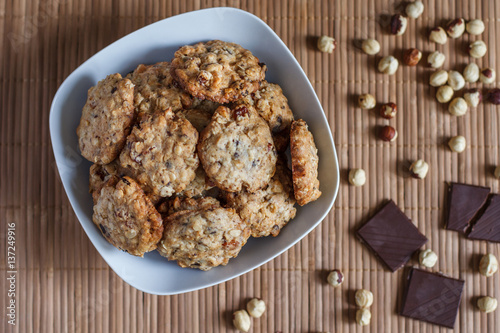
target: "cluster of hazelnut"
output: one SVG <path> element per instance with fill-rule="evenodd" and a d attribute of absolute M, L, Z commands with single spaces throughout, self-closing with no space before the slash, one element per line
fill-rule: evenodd
<path fill-rule="evenodd" d="M 247 304 L 246 309 L 239 310 L 233 313 L 233 324 L 235 328 L 243 332 L 248 332 L 251 326 L 251 320 L 250 316 L 256 318 L 260 318 L 266 310 L 266 306 L 264 301 L 257 298 L 252 298 Z"/>
<path fill-rule="evenodd" d="M 486 277 L 490 277 L 494 275 L 498 270 L 498 262 L 495 256 L 492 253 L 485 255 L 481 258 L 479 265 L 479 273 Z M 488 296 L 484 296 L 477 300 L 477 305 L 480 311 L 486 313 L 490 313 L 496 310 L 497 306 L 497 302 L 496 298 Z"/>

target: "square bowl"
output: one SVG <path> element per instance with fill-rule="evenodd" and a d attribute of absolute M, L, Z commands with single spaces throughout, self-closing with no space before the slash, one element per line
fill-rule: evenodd
<path fill-rule="evenodd" d="M 75 213 L 83 228 L 99 253 L 108 264 L 125 282 L 142 291 L 153 294 L 168 295 L 187 292 L 211 286 L 239 276 L 269 261 L 285 251 L 304 237 L 322 221 L 330 210 L 337 195 L 339 184 L 339 168 L 334 144 L 329 126 L 319 101 L 306 75 L 290 51 L 270 27 L 257 17 L 242 10 L 222 7 L 195 11 L 168 18 L 140 29 L 111 44 L 93 56 L 76 69 L 60 86 L 52 102 L 49 121 L 52 145 L 58 170 L 65 190 Z M 281 232 L 278 237 L 250 238 L 237 258 L 230 259 L 229 264 L 204 272 L 199 270 L 179 267 L 176 262 L 168 261 L 156 252 L 147 253 L 143 258 L 135 257 L 117 249 L 107 242 L 92 222 L 93 204 L 88 190 L 89 170 L 91 164 L 80 155 L 76 131 L 87 96 L 87 90 L 109 74 L 120 73 L 124 76 L 142 62 L 146 64 L 170 60 L 181 45 L 216 39 L 237 43 L 248 49 L 269 67 L 265 79 L 281 86 L 296 117 L 305 120 L 314 136 L 318 151 L 320 188 L 323 193 L 318 200 L 303 207 L 298 207 L 296 216 Z"/>

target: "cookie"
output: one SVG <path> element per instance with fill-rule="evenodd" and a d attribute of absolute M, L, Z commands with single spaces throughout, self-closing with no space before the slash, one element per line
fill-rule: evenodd
<path fill-rule="evenodd" d="M 222 106 L 217 109 L 211 121 L 201 134 L 200 141 L 198 145 L 198 153 L 204 169 L 210 180 L 219 188 L 229 192 L 238 192 L 244 187 L 250 192 L 255 192 L 268 184 L 274 173 L 277 155 L 268 125 L 257 113 L 253 107 L 244 104 L 236 106 L 232 109 Z"/>
<path fill-rule="evenodd" d="M 256 91 L 259 86 L 259 82 L 263 80 L 265 76 L 266 66 L 249 51 L 234 43 L 225 42 L 218 40 L 213 40 L 208 42 L 184 46 L 177 50 L 172 61 L 172 76 L 183 88 L 193 96 L 203 100 L 207 99 L 219 103 L 233 102 Z"/>
<path fill-rule="evenodd" d="M 163 223 L 160 215 L 139 186 L 133 179 L 126 177 L 120 179 L 116 177 L 112 177 L 101 190 L 101 194 L 98 199 L 94 207 L 93 221 L 99 228 L 104 237 L 114 246 L 133 255 L 143 257 L 144 253 L 155 250 L 163 232 Z"/>
<path fill-rule="evenodd" d="M 201 165 L 197 168 L 195 178 L 188 184 L 184 190 L 179 193 L 180 196 L 184 196 L 189 198 L 193 198 L 203 196 L 211 189 L 215 186 L 207 181 L 207 176 L 202 166 Z"/>
<path fill-rule="evenodd" d="M 118 156 L 124 145 L 134 120 L 134 114 L 133 99 L 134 85 L 129 79 L 122 79 L 121 74 L 108 75 L 104 80 L 99 81 L 97 85 L 89 89 L 87 101 L 83 108 L 79 125 L 76 131 L 79 141 L 79 146 L 82 156 L 92 162 L 100 164 L 108 164 Z"/>
<path fill-rule="evenodd" d="M 145 116 L 138 125 L 134 127 L 120 156 L 121 167 L 128 169 L 139 183 L 152 189 L 153 193 L 166 198 L 177 192 L 181 192 L 195 177 L 195 172 L 199 163 L 198 157 L 195 150 L 198 139 L 198 133 L 188 120 L 177 116 L 169 109 Z"/>
<path fill-rule="evenodd" d="M 196 268 L 206 271 L 218 266 L 227 264 L 230 259 L 236 257 L 250 236 L 250 229 L 241 220 L 237 213 L 232 209 L 217 207 L 209 207 L 196 210 L 183 210 L 169 216 L 165 219 L 165 228 L 162 239 L 158 247 L 158 252 L 169 260 L 177 260 L 178 266 Z"/>
<path fill-rule="evenodd" d="M 312 133 L 308 130 L 308 126 L 304 120 L 300 119 L 292 122 L 290 136 L 290 146 L 292 162 L 292 169 L 294 193 L 297 203 L 302 206 L 310 202 L 317 200 L 321 195 L 319 188 L 318 171 L 318 164 L 319 160 Z"/>
<path fill-rule="evenodd" d="M 177 212 L 185 210 L 193 210 L 204 209 L 214 207 L 220 207 L 220 203 L 217 199 L 210 197 L 202 197 L 197 199 L 177 197 L 168 201 L 167 215 L 171 215 Z"/>
<path fill-rule="evenodd" d="M 213 115 L 203 109 L 193 108 L 191 109 L 186 109 L 179 112 L 195 127 L 197 131 L 201 133 L 206 126 L 210 123 L 212 116 Z"/>
<path fill-rule="evenodd" d="M 235 208 L 242 219 L 250 228 L 252 237 L 277 236 L 282 228 L 286 225 L 288 221 L 294 218 L 296 214 L 295 201 L 293 197 L 293 190 L 292 175 L 286 164 L 282 159 L 278 159 L 276 167 L 276 172 L 268 185 L 264 188 L 254 193 L 250 193 L 245 190 L 235 193 L 226 193 L 226 200 L 229 207 Z"/>

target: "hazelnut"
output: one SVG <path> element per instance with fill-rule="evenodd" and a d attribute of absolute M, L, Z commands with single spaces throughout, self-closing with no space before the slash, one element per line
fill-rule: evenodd
<path fill-rule="evenodd" d="M 498 268 L 498 262 L 496 258 L 493 254 L 489 253 L 489 254 L 483 256 L 480 261 L 479 266 L 479 272 L 483 275 L 487 277 L 491 277 L 492 276 L 497 272 Z"/>
<path fill-rule="evenodd" d="M 391 102 L 383 105 L 382 106 L 380 110 L 380 115 L 384 118 L 388 119 L 392 119 L 396 115 L 397 111 L 397 106 L 396 104 Z"/>
<path fill-rule="evenodd" d="M 469 63 L 465 68 L 463 72 L 463 74 L 465 81 L 472 83 L 474 83 L 478 81 L 479 79 L 479 75 L 480 73 L 478 65 L 474 63 Z"/>
<path fill-rule="evenodd" d="M 500 179 L 500 166 L 497 166 L 494 171 L 494 174 L 495 178 Z"/>
<path fill-rule="evenodd" d="M 351 169 L 349 173 L 349 183 L 355 186 L 362 186 L 365 184 L 366 180 L 366 174 L 364 170 L 362 169 Z"/>
<path fill-rule="evenodd" d="M 406 50 L 403 55 L 403 61 L 406 65 L 411 66 L 416 66 L 421 59 L 422 58 L 422 54 L 418 49 L 414 48 L 409 48 L 411 49 Z"/>
<path fill-rule="evenodd" d="M 251 324 L 251 320 L 249 315 L 246 310 L 239 310 L 233 313 L 233 323 L 236 329 L 244 332 L 248 332 L 250 328 Z"/>
<path fill-rule="evenodd" d="M 460 136 L 455 136 L 450 139 L 448 143 L 449 146 L 452 151 L 455 152 L 460 153 L 464 151 L 466 147 L 466 141 L 465 137 L 458 135 Z"/>
<path fill-rule="evenodd" d="M 424 6 L 422 2 L 423 1 L 413 1 L 415 2 L 410 2 L 406 7 L 405 11 L 407 16 L 412 18 L 417 19 L 422 14 L 424 10 Z"/>
<path fill-rule="evenodd" d="M 437 254 L 433 251 L 429 249 L 428 249 L 421 251 L 419 254 L 419 261 L 422 266 L 429 267 L 429 268 L 434 267 L 438 259 L 438 258 Z"/>
<path fill-rule="evenodd" d="M 390 25 L 391 33 L 394 35 L 402 35 L 406 31 L 407 25 L 407 18 L 399 14 L 396 14 L 392 16 Z"/>
<path fill-rule="evenodd" d="M 460 97 L 455 97 L 450 103 L 448 107 L 448 111 L 453 115 L 458 116 L 462 116 L 466 114 L 468 109 L 468 105 L 464 99 Z"/>
<path fill-rule="evenodd" d="M 453 90 L 457 91 L 462 89 L 465 85 L 465 80 L 461 73 L 457 71 L 448 71 L 448 84 Z"/>
<path fill-rule="evenodd" d="M 369 55 L 373 55 L 377 54 L 380 50 L 380 45 L 378 41 L 374 39 L 367 39 L 362 42 L 361 47 L 364 52 Z"/>
<path fill-rule="evenodd" d="M 360 108 L 365 109 L 371 109 L 375 107 L 376 105 L 376 100 L 374 96 L 370 94 L 363 94 L 358 97 L 358 104 Z"/>
<path fill-rule="evenodd" d="M 478 299 L 477 304 L 479 310 L 485 313 L 490 313 L 496 310 L 497 306 L 497 300 L 492 297 L 486 296 Z"/>
<path fill-rule="evenodd" d="M 383 126 L 381 130 L 379 135 L 382 140 L 384 141 L 391 142 L 396 140 L 398 136 L 398 133 L 396 129 L 391 126 Z"/>
<path fill-rule="evenodd" d="M 430 76 L 430 82 L 429 80 L 430 85 L 434 87 L 438 87 L 443 85 L 447 83 L 448 79 L 448 72 L 444 70 L 440 70 L 435 72 Z"/>
<path fill-rule="evenodd" d="M 482 20 L 476 19 L 469 21 L 466 26 L 466 29 L 469 34 L 474 35 L 478 35 L 484 32 L 485 28 L 485 26 Z"/>
<path fill-rule="evenodd" d="M 356 313 L 356 321 L 358 325 L 362 326 L 366 326 L 370 324 L 371 318 L 371 312 L 367 309 L 358 309 Z"/>
<path fill-rule="evenodd" d="M 465 29 L 465 20 L 462 18 L 458 18 L 449 22 L 446 29 L 448 34 L 451 38 L 457 38 L 461 36 L 464 33 Z"/>
<path fill-rule="evenodd" d="M 490 84 L 495 82 L 496 76 L 495 70 L 491 68 L 485 68 L 481 70 L 480 75 L 480 81 L 485 84 Z"/>
<path fill-rule="evenodd" d="M 469 55 L 475 58 L 479 58 L 483 57 L 486 53 L 487 51 L 487 47 L 485 43 L 483 41 L 479 40 L 474 42 L 469 45 Z"/>
<path fill-rule="evenodd" d="M 427 163 L 424 160 L 420 159 L 412 163 L 409 169 L 413 177 L 419 179 L 423 179 L 426 177 L 429 167 Z"/>
<path fill-rule="evenodd" d="M 436 97 L 439 103 L 445 103 L 449 102 L 452 98 L 454 94 L 454 93 L 453 89 L 449 86 L 448 85 L 444 85 L 440 87 L 439 87 L 436 94 Z"/>
<path fill-rule="evenodd" d="M 493 104 L 498 105 L 500 105 L 500 88 L 494 88 L 496 89 L 491 89 L 488 93 L 488 101 Z"/>
<path fill-rule="evenodd" d="M 399 65 L 398 61 L 395 57 L 391 56 L 386 56 L 381 59 L 378 65 L 378 70 L 382 73 L 386 74 L 391 75 L 395 74 L 397 70 Z"/>
<path fill-rule="evenodd" d="M 344 281 L 344 276 L 342 272 L 340 271 L 335 269 L 329 273 L 327 278 L 327 282 L 334 287 L 337 287 L 341 285 Z"/>
<path fill-rule="evenodd" d="M 482 100 L 482 94 L 480 90 L 476 89 L 471 89 L 466 92 L 465 92 L 463 97 L 467 104 L 471 107 L 477 107 L 478 105 Z"/>
<path fill-rule="evenodd" d="M 427 59 L 428 65 L 433 68 L 437 68 L 441 67 L 444 63 L 446 59 L 445 55 L 442 53 L 438 51 L 433 51 L 435 52 L 430 53 Z"/>
<path fill-rule="evenodd" d="M 318 49 L 322 52 L 328 53 L 332 53 L 336 48 L 336 41 L 334 38 L 324 35 L 318 39 L 317 44 Z"/>
<path fill-rule="evenodd" d="M 373 295 L 371 291 L 364 289 L 360 289 L 355 292 L 355 302 L 357 306 L 363 309 L 368 308 L 373 304 Z"/>
<path fill-rule="evenodd" d="M 444 29 L 440 27 L 435 27 L 437 28 L 434 28 L 430 31 L 429 38 L 430 41 L 433 42 L 440 44 L 445 44 L 447 41 L 447 35 Z"/>
<path fill-rule="evenodd" d="M 256 298 L 252 298 L 247 304 L 246 308 L 249 315 L 255 318 L 260 318 L 265 311 L 266 310 L 266 306 L 264 301 L 260 299 Z"/>

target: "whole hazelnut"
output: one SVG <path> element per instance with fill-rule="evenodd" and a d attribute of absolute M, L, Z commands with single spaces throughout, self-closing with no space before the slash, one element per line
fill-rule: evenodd
<path fill-rule="evenodd" d="M 247 304 L 246 308 L 249 315 L 255 318 L 260 318 L 265 311 L 266 310 L 266 306 L 264 301 L 260 299 L 256 298 L 252 298 Z"/>
<path fill-rule="evenodd" d="M 487 97 L 489 102 L 496 105 L 500 105 L 500 88 L 494 88 L 496 89 L 491 89 L 488 93 Z"/>
<path fill-rule="evenodd" d="M 495 178 L 500 179 L 500 166 L 497 166 L 494 171 L 494 174 Z"/>
<path fill-rule="evenodd" d="M 465 68 L 463 74 L 465 81 L 472 83 L 474 83 L 478 81 L 479 79 L 480 71 L 478 65 L 474 63 L 469 63 Z"/>
<path fill-rule="evenodd" d="M 336 48 L 336 40 L 332 37 L 328 37 L 330 36 L 323 35 L 318 39 L 317 44 L 318 49 L 322 52 L 328 53 L 332 53 Z"/>
<path fill-rule="evenodd" d="M 412 177 L 419 179 L 423 179 L 426 177 L 429 167 L 427 163 L 424 160 L 420 159 L 412 163 L 409 169 L 412 175 Z"/>
<path fill-rule="evenodd" d="M 356 313 L 356 321 L 358 325 L 362 326 L 366 326 L 370 324 L 371 318 L 371 312 L 367 309 L 358 309 Z"/>
<path fill-rule="evenodd" d="M 344 276 L 342 272 L 340 271 L 335 269 L 329 273 L 327 278 L 327 282 L 334 287 L 337 287 L 341 285 L 344 281 Z"/>
<path fill-rule="evenodd" d="M 421 59 L 422 58 L 422 54 L 418 49 L 414 48 L 409 48 L 411 49 L 406 50 L 403 55 L 403 61 L 406 65 L 411 66 L 416 66 Z"/>
<path fill-rule="evenodd" d="M 489 254 L 483 256 L 480 261 L 479 266 L 479 271 L 483 276 L 490 277 L 494 275 L 497 272 L 498 268 L 498 262 L 496 258 L 493 254 L 489 253 Z"/>
<path fill-rule="evenodd" d="M 429 38 L 430 41 L 439 44 L 443 45 L 444 44 L 447 42 L 447 35 L 445 31 L 442 27 L 435 27 L 430 31 Z"/>
<path fill-rule="evenodd" d="M 246 310 L 239 310 L 233 313 L 233 323 L 236 329 L 244 332 L 248 332 L 250 328 L 251 324 L 251 320 L 249 315 Z"/>
<path fill-rule="evenodd" d="M 419 254 L 419 261 L 422 266 L 429 267 L 429 268 L 434 267 L 438 259 L 438 258 L 437 254 L 433 251 L 429 249 L 428 249 L 421 251 Z"/>
<path fill-rule="evenodd" d="M 479 40 L 474 42 L 469 45 L 469 55 L 475 58 L 479 58 L 483 57 L 486 53 L 487 51 L 487 47 L 485 43 L 483 41 Z"/>
<path fill-rule="evenodd" d="M 391 126 L 383 126 L 381 130 L 379 135 L 382 140 L 384 141 L 391 142 L 396 140 L 398 136 L 398 133 L 396 129 Z"/>
<path fill-rule="evenodd" d="M 392 16 L 390 26 L 391 33 L 394 35 L 403 35 L 406 30 L 407 26 L 407 18 L 399 14 L 396 14 Z"/>
<path fill-rule="evenodd" d="M 480 90 L 476 89 L 471 89 L 466 92 L 465 92 L 463 97 L 467 104 L 471 107 L 477 107 L 482 100 L 482 94 Z"/>
<path fill-rule="evenodd" d="M 455 152 L 459 153 L 463 152 L 466 148 L 466 141 L 465 137 L 458 135 L 460 136 L 455 136 L 450 139 L 448 143 L 449 146 L 452 151 Z"/>
<path fill-rule="evenodd" d="M 367 39 L 362 42 L 361 47 L 364 52 L 369 55 L 373 55 L 377 54 L 380 50 L 380 45 L 378 41 L 374 39 Z"/>
<path fill-rule="evenodd" d="M 405 11 L 407 16 L 412 18 L 417 19 L 422 14 L 424 10 L 424 6 L 422 2 L 423 1 L 413 1 L 415 2 L 411 2 L 406 6 Z"/>
<path fill-rule="evenodd" d="M 462 18 L 458 18 L 451 21 L 447 24 L 446 30 L 448 34 L 451 38 L 457 38 L 461 36 L 464 32 L 465 30 L 465 20 Z"/>
<path fill-rule="evenodd" d="M 496 76 L 495 70 L 491 68 L 485 68 L 481 70 L 480 75 L 480 81 L 485 84 L 490 84 L 495 82 Z"/>
<path fill-rule="evenodd" d="M 440 87 L 439 87 L 436 94 L 436 97 L 439 103 L 445 103 L 449 102 L 452 98 L 454 94 L 454 93 L 453 89 L 449 86 L 448 85 L 444 85 Z"/>
<path fill-rule="evenodd" d="M 430 76 L 429 84 L 434 87 L 438 87 L 443 85 L 447 83 L 448 79 L 449 76 L 447 71 L 443 70 L 439 70 L 435 72 Z"/>
<path fill-rule="evenodd" d="M 433 51 L 435 52 L 430 53 L 427 59 L 428 65 L 433 68 L 437 68 L 441 67 L 444 63 L 446 59 L 445 55 L 442 53 L 438 51 Z"/>
<path fill-rule="evenodd" d="M 496 310 L 498 303 L 497 305 L 497 300 L 492 297 L 486 296 L 478 299 L 477 304 L 479 310 L 485 313 L 490 313 Z"/>
<path fill-rule="evenodd" d="M 448 84 L 453 90 L 457 91 L 462 89 L 465 85 L 465 80 L 461 73 L 453 70 L 448 72 Z"/>
<path fill-rule="evenodd" d="M 375 107 L 376 105 L 376 100 L 374 96 L 370 94 L 361 94 L 358 98 L 358 104 L 360 108 L 365 109 L 371 109 Z"/>
<path fill-rule="evenodd" d="M 380 111 L 380 115 L 384 118 L 388 119 L 392 119 L 396 115 L 397 111 L 397 105 L 394 103 L 390 102 L 382 105 Z"/>
<path fill-rule="evenodd" d="M 366 174 L 364 170 L 362 169 L 351 169 L 349 173 L 349 183 L 355 186 L 362 186 L 365 184 L 366 180 Z"/>
<path fill-rule="evenodd" d="M 355 292 L 355 302 L 357 306 L 363 309 L 366 308 L 370 307 L 373 303 L 373 294 L 371 291 L 364 289 L 360 289 Z"/>
<path fill-rule="evenodd" d="M 397 70 L 399 65 L 398 61 L 395 57 L 391 56 L 387 56 L 382 58 L 379 62 L 378 67 L 379 72 L 386 74 L 391 75 L 395 74 Z"/>
<path fill-rule="evenodd" d="M 485 28 L 485 26 L 482 20 L 476 19 L 469 21 L 466 26 L 466 29 L 469 34 L 474 35 L 478 35 L 484 32 Z"/>
<path fill-rule="evenodd" d="M 468 109 L 468 105 L 464 99 L 460 97 L 455 97 L 450 103 L 448 107 L 448 111 L 453 115 L 458 116 L 462 116 L 466 114 Z"/>

